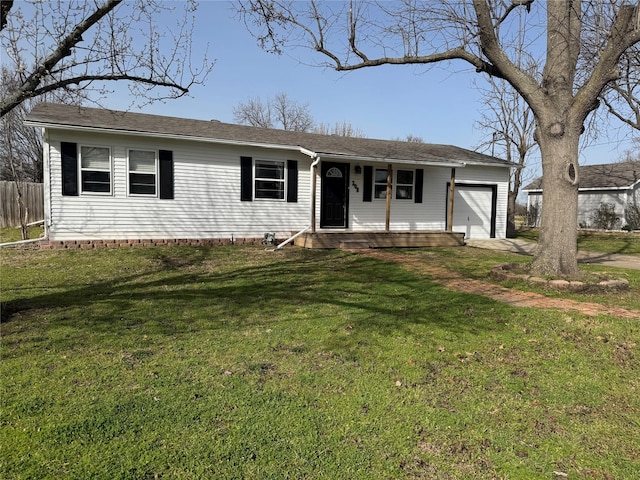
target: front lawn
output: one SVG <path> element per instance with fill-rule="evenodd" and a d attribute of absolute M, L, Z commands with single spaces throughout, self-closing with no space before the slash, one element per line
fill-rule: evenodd
<path fill-rule="evenodd" d="M 628 255 L 640 255 L 640 234 L 637 232 L 604 232 L 581 230 L 578 233 L 578 249 L 584 251 L 593 252 L 623 254 Z M 523 227 L 516 232 L 516 238 L 530 241 L 537 242 L 539 237 L 539 230 L 536 228 Z"/>
<path fill-rule="evenodd" d="M 514 308 L 481 297 L 449 292 L 422 275 L 397 265 L 343 252 L 307 251 L 291 248 L 271 253 L 257 247 L 232 246 L 207 248 L 169 247 L 61 251 L 1 250 L 2 311 L 0 449 L 0 478 L 192 479 L 289 478 L 365 479 L 412 478 L 470 479 L 485 478 L 633 478 L 640 469 L 639 331 L 637 321 Z"/>
<path fill-rule="evenodd" d="M 551 297 L 560 297 L 569 298 L 583 302 L 594 302 L 613 307 L 622 307 L 636 310 L 640 310 L 640 270 L 610 267 L 597 264 L 579 264 L 579 268 L 585 281 L 599 279 L 625 279 L 629 282 L 630 290 L 620 291 L 599 292 L 595 289 L 582 293 L 571 293 L 541 285 L 536 285 L 526 281 L 508 280 L 500 282 L 491 280 L 489 276 L 491 269 L 500 264 L 511 263 L 530 264 L 532 257 L 505 252 L 474 248 L 444 248 L 440 249 L 416 249 L 398 250 L 407 256 L 416 257 L 424 264 L 446 265 L 448 269 L 460 273 L 466 277 L 520 290 L 536 292 Z"/>

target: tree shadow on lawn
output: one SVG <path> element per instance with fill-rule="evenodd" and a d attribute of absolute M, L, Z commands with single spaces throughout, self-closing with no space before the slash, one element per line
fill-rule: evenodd
<path fill-rule="evenodd" d="M 347 326 L 376 330 L 377 334 L 392 335 L 406 333 L 416 325 L 433 325 L 454 332 L 472 332 L 497 327 L 489 312 L 503 307 L 486 298 L 447 291 L 438 285 L 396 264 L 342 252 L 299 255 L 292 250 L 251 265 L 224 271 L 212 271 L 197 257 L 189 262 L 158 252 L 154 267 L 143 272 L 93 283 L 66 287 L 51 293 L 29 296 L 7 302 L 2 309 L 2 323 L 15 322 L 22 317 L 46 315 L 47 329 L 64 328 L 75 330 L 78 337 L 88 334 L 104 333 L 116 336 L 139 335 L 142 327 L 146 333 L 174 335 L 262 326 L 267 327 L 285 322 L 335 322 L 337 316 Z"/>

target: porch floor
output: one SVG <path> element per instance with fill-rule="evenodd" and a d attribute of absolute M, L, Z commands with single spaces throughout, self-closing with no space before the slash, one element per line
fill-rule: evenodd
<path fill-rule="evenodd" d="M 464 246 L 464 233 L 437 231 L 364 231 L 351 232 L 343 231 L 323 231 L 312 233 L 307 232 L 294 239 L 295 246 L 311 249 L 334 249 L 338 248 L 349 249 L 365 248 L 416 247 L 437 247 Z"/>

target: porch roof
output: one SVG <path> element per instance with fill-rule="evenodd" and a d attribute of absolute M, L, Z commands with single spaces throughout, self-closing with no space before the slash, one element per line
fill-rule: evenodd
<path fill-rule="evenodd" d="M 508 161 L 455 146 L 446 145 L 338 136 L 270 129 L 224 123 L 215 120 L 209 121 L 74 106 L 48 103 L 41 103 L 34 108 L 25 121 L 27 125 L 42 127 L 127 134 L 252 146 L 300 151 L 326 157 L 348 161 L 392 162 L 447 166 L 482 165 L 508 168 L 515 166 Z"/>

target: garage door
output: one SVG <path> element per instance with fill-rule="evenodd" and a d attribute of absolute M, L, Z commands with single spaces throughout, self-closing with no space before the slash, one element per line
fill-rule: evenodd
<path fill-rule="evenodd" d="M 496 186 L 484 186 L 456 185 L 455 190 L 453 224 L 453 232 L 465 232 L 465 238 L 471 238 L 478 239 L 495 237 L 495 210 Z"/>

